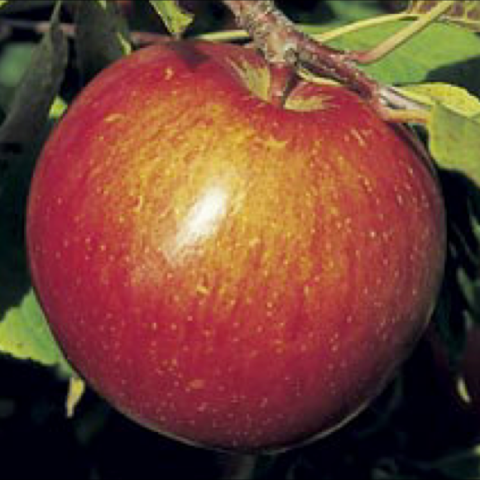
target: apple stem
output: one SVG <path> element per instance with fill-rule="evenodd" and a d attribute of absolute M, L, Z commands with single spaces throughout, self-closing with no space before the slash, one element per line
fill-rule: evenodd
<path fill-rule="evenodd" d="M 293 90 L 300 80 L 300 77 L 294 69 L 287 65 L 272 64 L 272 70 L 276 71 L 277 75 L 272 75 L 272 80 L 270 84 L 270 89 L 268 94 L 269 100 L 272 104 L 282 107 L 284 106 L 290 92 Z"/>
<path fill-rule="evenodd" d="M 239 26 L 247 31 L 256 45 L 270 63 L 288 65 L 294 68 L 302 67 L 319 76 L 325 76 L 347 85 L 363 97 L 370 99 L 378 93 L 379 84 L 367 76 L 357 68 L 349 57 L 350 54 L 327 46 L 315 40 L 303 32 L 275 6 L 272 0 L 260 0 L 253 2 L 249 0 L 223 0 L 224 4 L 230 9 L 235 16 Z"/>
<path fill-rule="evenodd" d="M 335 80 L 356 92 L 372 106 L 384 120 L 396 123 L 408 122 L 425 123 L 428 118 L 428 112 L 423 105 L 406 98 L 399 92 L 390 87 L 381 84 L 358 68 L 358 63 L 368 63 L 383 56 L 420 31 L 447 9 L 433 8 L 427 19 L 421 18 L 395 36 L 393 41 L 388 40 L 370 52 L 347 52 L 330 47 L 304 33 L 274 5 L 273 0 L 223 0 L 224 4 L 229 8 L 234 15 L 239 27 L 244 29 L 250 36 L 256 46 L 270 63 L 281 66 L 288 66 L 297 71 L 305 70 L 311 74 Z"/>

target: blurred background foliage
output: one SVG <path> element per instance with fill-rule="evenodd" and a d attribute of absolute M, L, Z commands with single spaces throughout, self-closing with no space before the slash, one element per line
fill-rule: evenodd
<path fill-rule="evenodd" d="M 451 243 L 444 290 L 432 326 L 395 379 L 378 399 L 357 418 L 339 431 L 316 443 L 279 455 L 242 459 L 246 475 L 260 479 L 341 479 L 348 478 L 383 479 L 480 479 L 480 339 L 478 334 L 470 335 L 478 318 L 478 291 L 477 287 L 480 226 L 477 220 L 480 214 L 477 188 L 464 176 L 451 172 L 441 172 L 450 219 L 449 232 Z M 3 355 L 0 360 L 0 478 L 39 479 L 129 479 L 232 478 L 232 465 L 238 460 L 229 455 L 187 446 L 146 430 L 123 417 L 88 389 L 73 418 L 66 419 L 64 401 L 67 388 L 64 371 L 22 361 Z M 2 147 L 0 157 L 0 319 L 11 306 L 19 306 L 30 288 L 24 246 L 24 212 L 29 183 L 35 160 L 46 136 L 65 108 L 103 63 L 121 54 L 121 45 L 105 51 L 100 35 L 94 48 L 75 48 L 76 36 L 66 29 L 70 51 L 63 81 L 47 122 L 30 129 L 28 147 L 19 152 Z M 30 62 L 51 15 L 53 2 L 41 0 L 24 1 L 14 0 L 0 11 L 0 123 L 4 120 L 18 86 Z M 319 31 L 373 16 L 397 12 L 405 8 L 405 2 L 395 0 L 359 1 L 278 0 L 277 5 L 296 22 L 318 26 Z M 188 31 L 189 36 L 235 28 L 233 19 L 218 1 L 184 0 L 182 6 L 195 13 L 195 21 Z M 435 67 L 433 46 L 425 44 L 424 55 L 431 53 L 428 80 L 454 81 L 478 95 L 480 91 L 480 52 L 454 69 L 439 64 Z M 135 32 L 166 34 L 163 24 L 146 1 L 117 1 L 133 38 Z M 401 77 L 426 76 L 423 70 L 415 71 L 415 64 L 396 64 L 391 64 L 378 71 L 379 76 Z M 62 12 L 60 20 L 68 26 L 73 22 L 73 1 Z M 83 25 L 83 35 L 99 35 L 92 21 Z M 11 154 L 21 158 L 12 165 L 6 161 Z M 144 35 L 135 37 L 140 45 L 148 37 Z M 26 112 L 33 97 L 24 99 Z"/>

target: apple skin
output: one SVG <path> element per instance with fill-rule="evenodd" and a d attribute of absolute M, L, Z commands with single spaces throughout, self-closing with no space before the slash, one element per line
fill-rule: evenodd
<path fill-rule="evenodd" d="M 288 96 L 284 108 L 269 101 L 270 87 L 278 74 L 256 52 L 238 46 L 186 41 L 144 48 L 103 71 L 79 96 L 46 143 L 33 178 L 27 212 L 27 243 L 33 283 L 53 332 L 70 361 L 93 388 L 126 415 L 149 428 L 184 441 L 213 448 L 244 451 L 278 451 L 325 435 L 361 411 L 380 391 L 410 351 L 428 323 L 442 279 L 445 253 L 444 201 L 433 168 L 404 132 L 383 122 L 367 104 L 343 87 L 301 82 Z"/>

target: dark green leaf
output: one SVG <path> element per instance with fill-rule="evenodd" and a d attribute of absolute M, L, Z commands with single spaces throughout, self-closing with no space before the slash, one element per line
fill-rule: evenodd
<path fill-rule="evenodd" d="M 85 82 L 87 82 L 108 65 L 130 53 L 132 49 L 129 39 L 128 27 L 124 17 L 119 14 L 114 3 L 109 1 L 105 2 L 98 0 L 77 2 L 73 4 L 76 28 L 76 45 L 79 67 Z"/>
<path fill-rule="evenodd" d="M 0 173 L 24 151 L 30 149 L 44 130 L 51 105 L 59 90 L 67 62 L 67 41 L 59 26 L 59 17 L 60 3 L 58 3 L 53 13 L 50 28 L 34 52 L 28 67 L 9 107 L 7 117 L 0 128 Z"/>
<path fill-rule="evenodd" d="M 446 268 L 442 289 L 433 320 L 435 329 L 444 351 L 448 358 L 448 363 L 453 372 L 457 369 L 463 356 L 470 323 L 479 321 L 480 303 L 477 296 L 479 284 L 478 267 L 480 260 L 480 237 L 479 233 L 480 207 L 480 191 L 473 181 L 466 176 L 456 171 L 441 169 L 439 173 L 447 212 L 448 236 L 448 244 Z"/>
<path fill-rule="evenodd" d="M 335 0 L 329 0 L 328 4 L 335 15 L 342 23 L 347 23 L 363 19 L 370 18 L 375 15 L 380 14 L 379 6 L 372 2 L 366 2 L 362 0 L 358 1 L 354 1 L 350 0 L 347 2 Z"/>
<path fill-rule="evenodd" d="M 14 91 L 20 82 L 27 69 L 32 57 L 33 52 L 36 44 L 25 42 L 23 43 L 6 43 L 0 55 L 0 108 L 4 114 L 8 111 L 8 108 L 14 95 Z"/>
<path fill-rule="evenodd" d="M 23 42 L 21 43 L 7 43 L 0 54 L 0 84 L 6 87 L 12 88 L 17 86 L 20 82 L 28 67 L 35 49 L 35 43 Z"/>
<path fill-rule="evenodd" d="M 4 315 L 7 309 L 18 304 L 30 287 L 30 283 L 25 256 L 24 243 L 24 229 L 26 200 L 32 171 L 35 160 L 33 152 L 22 152 L 4 176 L 4 187 L 0 193 L 0 319 Z"/>
<path fill-rule="evenodd" d="M 450 479 L 469 480 L 478 480 L 480 477 L 480 444 L 474 448 L 443 458 L 435 463 L 435 470 L 440 472 Z"/>

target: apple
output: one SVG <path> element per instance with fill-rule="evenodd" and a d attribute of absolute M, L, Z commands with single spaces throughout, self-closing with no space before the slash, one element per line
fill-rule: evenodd
<path fill-rule="evenodd" d="M 334 430 L 361 411 L 378 394 L 408 354 L 428 323 L 442 279 L 446 244 L 444 202 L 433 166 L 405 131 L 383 122 L 367 103 L 342 86 L 301 82 L 286 91 L 282 103 L 272 93 L 282 82 L 280 69 L 271 67 L 256 51 L 238 46 L 197 41 L 173 42 L 142 49 L 106 69 L 81 93 L 46 143 L 34 175 L 29 196 L 26 228 L 31 278 L 52 330 L 71 363 L 94 389 L 123 413 L 148 428 L 191 443 L 219 449 L 245 451 L 275 451 L 310 441 Z"/>

